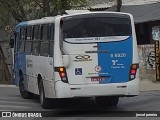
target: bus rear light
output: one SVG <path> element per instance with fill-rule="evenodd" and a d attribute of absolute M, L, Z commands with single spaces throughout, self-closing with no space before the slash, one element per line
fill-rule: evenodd
<path fill-rule="evenodd" d="M 139 64 L 132 64 L 130 68 L 129 77 L 129 81 L 134 80 L 136 77 L 137 69 L 139 68 Z"/>
<path fill-rule="evenodd" d="M 62 72 L 60 75 L 61 77 L 65 77 L 65 73 Z"/>
<path fill-rule="evenodd" d="M 58 72 L 60 77 L 62 81 L 63 82 L 68 83 L 68 79 L 65 67 L 55 67 L 55 72 Z"/>
<path fill-rule="evenodd" d="M 130 78 L 133 79 L 136 77 L 134 75 L 130 75 Z"/>
<path fill-rule="evenodd" d="M 136 74 L 136 70 L 131 70 L 131 74 L 134 75 Z"/>
<path fill-rule="evenodd" d="M 131 67 L 133 68 L 131 69 L 137 69 L 137 65 L 135 64 L 134 63 Z"/>
<path fill-rule="evenodd" d="M 64 70 L 64 68 L 62 67 L 58 69 L 60 70 L 58 71 L 63 72 Z"/>

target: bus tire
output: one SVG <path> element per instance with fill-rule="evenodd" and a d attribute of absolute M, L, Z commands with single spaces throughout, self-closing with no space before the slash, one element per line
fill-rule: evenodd
<path fill-rule="evenodd" d="M 118 103 L 119 99 L 119 97 L 115 96 L 104 96 L 102 97 L 96 97 L 95 100 L 96 98 L 96 103 L 101 107 L 116 107 Z"/>
<path fill-rule="evenodd" d="M 32 95 L 34 95 L 25 89 L 24 81 L 23 74 L 21 74 L 19 78 L 20 79 L 19 82 L 19 90 L 21 95 L 23 99 L 27 99 L 32 98 Z"/>
<path fill-rule="evenodd" d="M 43 81 L 41 80 L 40 79 L 39 86 L 39 95 L 40 103 L 43 109 L 47 109 L 51 108 L 52 103 L 52 99 L 46 98 L 45 99 L 45 94 L 43 85 Z"/>
<path fill-rule="evenodd" d="M 110 101 L 109 106 L 114 107 L 116 107 L 117 106 L 119 101 L 119 97 L 117 96 L 112 96 L 111 98 L 110 96 Z"/>

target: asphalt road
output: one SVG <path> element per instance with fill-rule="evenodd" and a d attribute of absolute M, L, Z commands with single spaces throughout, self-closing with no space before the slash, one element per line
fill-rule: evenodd
<path fill-rule="evenodd" d="M 128 119 L 130 120 L 134 119 L 140 119 L 138 120 L 145 119 L 149 119 L 147 120 L 154 119 L 152 120 L 160 119 L 157 117 L 152 117 L 148 118 L 144 117 L 138 117 L 136 118 L 136 114 L 143 113 L 146 111 L 145 114 L 151 113 L 157 113 L 157 111 L 160 111 L 160 96 L 160 91 L 141 92 L 139 96 L 127 98 L 120 98 L 119 102 L 118 107 L 114 108 L 102 108 L 97 106 L 94 99 L 72 99 L 55 102 L 56 106 L 49 110 L 42 109 L 39 102 L 38 97 L 36 97 L 33 99 L 22 99 L 19 93 L 18 88 L 2 87 L 0 87 L 0 111 L 18 111 L 22 112 L 27 111 L 33 112 L 34 111 L 40 111 L 38 112 L 49 111 L 44 114 L 48 117 L 46 118 L 23 118 L 25 120 L 31 119 L 38 120 L 43 120 L 41 119 L 50 120 L 56 119 L 61 120 L 78 120 L 85 119 L 90 120 L 104 119 L 102 120 L 111 119 L 109 120 L 115 119 L 124 120 Z M 18 120 L 22 118 L 0 118 L 0 120 L 3 119 L 14 119 Z M 160 112 L 159 113 L 158 115 L 160 115 Z"/>

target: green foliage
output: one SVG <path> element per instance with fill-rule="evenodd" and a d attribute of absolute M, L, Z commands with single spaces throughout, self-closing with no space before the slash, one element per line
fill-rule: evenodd
<path fill-rule="evenodd" d="M 7 23 L 8 23 L 9 16 L 5 10 L 4 12 L 4 8 L 3 10 L 1 6 L 0 9 L 1 13 L 2 13 L 4 14 L 0 14 L 0 27 Z"/>
<path fill-rule="evenodd" d="M 6 20 L 8 20 L 12 17 L 17 21 L 19 22 L 28 20 L 41 18 L 47 16 L 53 16 L 59 14 L 63 14 L 65 10 L 72 9 L 70 8 L 76 9 L 79 7 L 85 6 L 86 4 L 86 0 L 0 0 L 0 24 L 2 23 L 9 22 Z"/>

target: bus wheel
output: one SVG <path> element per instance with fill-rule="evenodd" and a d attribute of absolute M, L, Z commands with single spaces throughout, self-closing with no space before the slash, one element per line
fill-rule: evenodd
<path fill-rule="evenodd" d="M 114 107 L 116 107 L 119 101 L 119 97 L 117 96 L 112 96 L 111 98 L 110 96 L 110 101 L 108 102 L 110 102 L 109 106 Z"/>
<path fill-rule="evenodd" d="M 104 107 L 113 107 L 117 106 L 119 99 L 119 97 L 115 96 L 106 96 L 102 97 L 98 97 L 94 98 L 96 99 L 96 102 L 99 106 Z"/>
<path fill-rule="evenodd" d="M 45 98 L 45 96 L 43 84 L 42 80 L 40 80 L 39 87 L 39 93 L 40 103 L 43 109 L 47 109 L 51 108 L 51 106 L 52 100 L 48 98 Z"/>
<path fill-rule="evenodd" d="M 27 99 L 31 98 L 32 97 L 32 93 L 31 93 L 26 90 L 25 89 L 24 80 L 23 75 L 24 74 L 20 75 L 19 86 L 19 90 L 22 97 L 22 98 Z"/>

